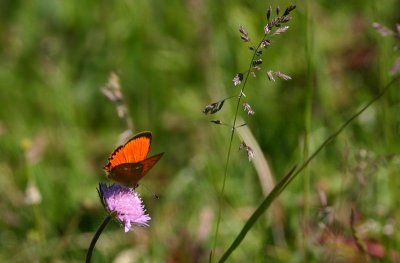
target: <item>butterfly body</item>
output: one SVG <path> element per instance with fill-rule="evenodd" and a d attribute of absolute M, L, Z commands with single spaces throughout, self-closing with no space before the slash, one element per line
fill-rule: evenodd
<path fill-rule="evenodd" d="M 150 132 L 143 132 L 136 135 L 125 144 L 123 146 L 119 146 L 111 155 L 108 163 L 104 168 L 106 171 L 109 178 L 122 185 L 129 187 L 136 187 L 140 179 L 144 177 L 147 173 L 158 161 L 164 153 L 161 153 L 147 158 L 151 143 L 152 135 Z"/>

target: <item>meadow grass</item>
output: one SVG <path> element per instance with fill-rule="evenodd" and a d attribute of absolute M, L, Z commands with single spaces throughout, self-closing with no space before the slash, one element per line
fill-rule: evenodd
<path fill-rule="evenodd" d="M 84 2 L 32 1 L 28 2 L 6 1 L 0 3 L 0 137 L 0 190 L 2 194 L 0 226 L 0 262 L 82 262 L 94 232 L 106 215 L 95 190 L 99 181 L 107 181 L 103 167 L 127 125 L 115 112 L 115 106 L 100 92 L 112 71 L 118 73 L 123 94 L 132 122 L 132 133 L 150 129 L 153 133 L 152 153 L 165 151 L 165 156 L 140 183 L 161 197 L 157 200 L 143 187 L 138 188 L 151 218 L 150 227 L 125 234 L 117 223 L 110 223 L 99 239 L 93 254 L 93 262 L 127 261 L 132 262 L 207 262 L 214 246 L 216 260 L 227 258 L 228 262 L 357 262 L 369 260 L 373 262 L 397 262 L 400 247 L 399 218 L 399 137 L 400 127 L 398 82 L 354 120 L 323 150 L 317 150 L 330 135 L 380 93 L 393 78 L 388 72 L 399 53 L 392 49 L 394 39 L 381 37 L 371 26 L 375 21 L 393 29 L 398 18 L 396 1 L 308 2 L 271 1 L 267 3 L 250 1 L 209 2 L 199 1 L 121 1 L 112 3 L 89 0 Z M 245 152 L 237 151 L 241 141 L 228 126 L 213 125 L 201 111 L 207 103 L 238 94 L 239 89 L 232 84 L 232 77 L 247 64 L 252 54 L 240 38 L 239 25 L 243 25 L 254 40 L 262 37 L 266 8 L 281 5 L 281 13 L 289 4 L 297 4 L 289 30 L 269 46 L 263 66 L 290 75 L 292 80 L 269 82 L 264 73 L 250 79 L 245 95 L 256 115 L 243 119 L 262 154 L 249 163 Z M 236 111 L 235 100 L 228 100 L 217 118 L 229 122 Z M 265 191 L 263 181 L 269 170 L 276 187 L 272 198 Z M 312 156 L 303 180 L 291 180 L 299 171 L 303 161 Z M 229 143 L 232 147 L 223 196 L 221 189 Z M 358 249 L 356 239 L 362 245 L 382 248 L 365 253 Z M 214 235 L 219 211 L 221 215 L 217 241 Z M 296 163 L 297 170 L 285 177 Z M 351 211 L 354 211 L 354 222 L 350 225 Z M 257 169 L 258 162 L 269 169 Z M 233 244 L 238 245 L 235 250 L 226 250 Z"/>

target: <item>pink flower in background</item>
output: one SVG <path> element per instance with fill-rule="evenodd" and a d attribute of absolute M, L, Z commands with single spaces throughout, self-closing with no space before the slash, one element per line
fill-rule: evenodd
<path fill-rule="evenodd" d="M 137 225 L 147 227 L 150 220 L 151 219 L 148 214 L 145 213 L 144 205 L 143 205 L 138 193 L 132 189 L 115 184 L 109 186 L 100 182 L 98 192 L 103 205 L 109 214 L 122 224 L 124 227 L 125 232 L 132 230 L 132 225 Z"/>

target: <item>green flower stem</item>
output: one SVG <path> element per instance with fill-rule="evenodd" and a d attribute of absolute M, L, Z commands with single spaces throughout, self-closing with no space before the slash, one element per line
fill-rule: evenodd
<path fill-rule="evenodd" d="M 90 263 L 91 261 L 92 253 L 98 239 L 104 229 L 110 221 L 111 221 L 112 217 L 111 215 L 107 215 L 100 226 L 99 227 L 94 235 L 87 252 L 86 259 L 86 263 Z"/>

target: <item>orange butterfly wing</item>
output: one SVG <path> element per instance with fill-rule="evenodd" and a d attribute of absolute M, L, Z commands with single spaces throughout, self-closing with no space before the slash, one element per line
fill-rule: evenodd
<path fill-rule="evenodd" d="M 152 135 L 150 132 L 143 132 L 136 135 L 132 138 L 123 146 L 119 146 L 112 154 L 107 165 L 103 167 L 106 171 L 110 172 L 114 168 L 119 165 L 126 163 L 135 163 L 139 162 L 143 160 L 147 157 L 151 143 Z"/>
<path fill-rule="evenodd" d="M 104 168 L 108 173 L 109 178 L 125 186 L 132 187 L 136 187 L 139 181 L 158 161 L 162 157 L 164 153 L 161 153 L 146 159 L 150 146 L 152 137 L 150 132 L 143 132 L 138 134 L 131 139 L 124 145 L 117 148 L 113 153 L 109 159 L 109 163 Z"/>

